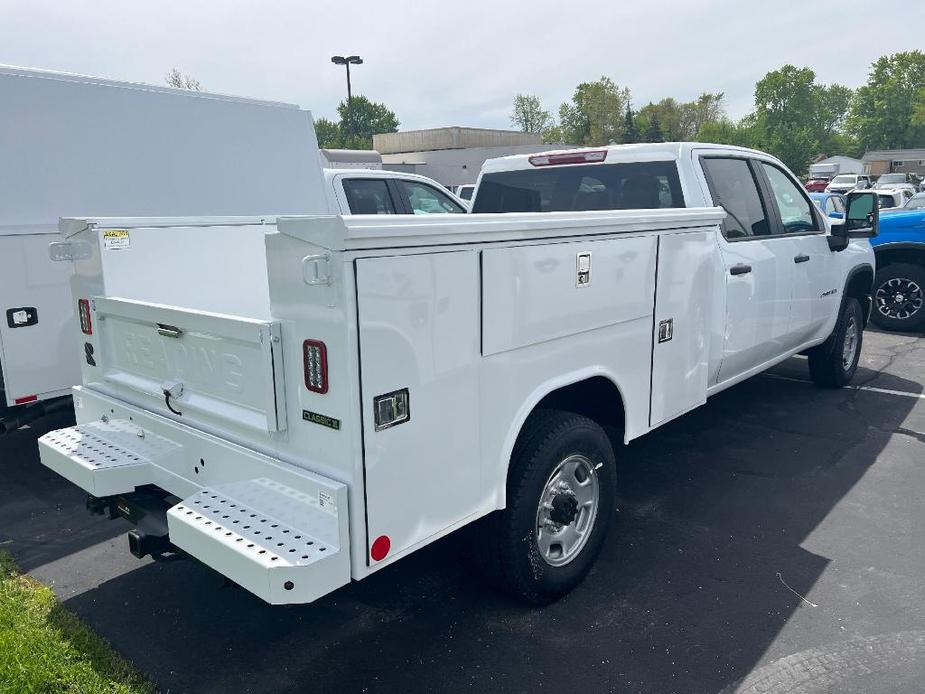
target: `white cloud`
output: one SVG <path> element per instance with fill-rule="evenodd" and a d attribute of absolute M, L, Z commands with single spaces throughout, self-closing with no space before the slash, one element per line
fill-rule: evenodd
<path fill-rule="evenodd" d="M 753 85 L 767 71 L 788 63 L 815 68 L 820 80 L 857 86 L 865 81 L 869 64 L 883 53 L 919 48 L 925 11 L 913 3 L 901 22 L 894 13 L 873 11 L 868 2 L 850 0 L 837 5 L 780 0 L 770 3 L 724 0 L 627 4 L 610 1 L 575 3 L 547 0 L 513 3 L 467 0 L 463 3 L 353 0 L 238 0 L 134 2 L 107 0 L 0 0 L 0 62 L 156 83 L 174 66 L 195 76 L 211 91 L 293 102 L 331 118 L 345 91 L 343 69 L 330 64 L 331 54 L 357 53 L 366 61 L 353 72 L 355 92 L 390 105 L 406 128 L 460 125 L 507 128 L 510 104 L 516 92 L 536 93 L 553 113 L 578 82 L 606 75 L 631 88 L 636 106 L 667 96 L 690 100 L 703 91 L 725 91 L 729 113 L 737 117 L 751 109 Z"/>

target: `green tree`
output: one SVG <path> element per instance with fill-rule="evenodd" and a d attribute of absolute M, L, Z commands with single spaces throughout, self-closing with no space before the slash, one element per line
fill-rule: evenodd
<path fill-rule="evenodd" d="M 823 87 L 815 83 L 815 72 L 811 69 L 786 65 L 778 70 L 768 72 L 755 86 L 755 124 L 758 130 L 757 137 L 765 149 L 779 158 L 798 175 L 805 173 L 811 160 L 819 151 L 825 129 L 821 115 Z"/>
<path fill-rule="evenodd" d="M 865 149 L 913 148 L 925 146 L 925 119 L 916 114 L 925 114 L 925 53 L 915 50 L 881 57 L 873 63 L 867 83 L 858 89 L 853 100 L 848 121 L 848 127 Z"/>
<path fill-rule="evenodd" d="M 725 119 L 724 98 L 724 92 L 710 93 L 705 92 L 700 95 L 698 99 L 685 105 L 686 109 L 684 124 L 684 140 L 696 140 L 703 128 L 711 124 L 717 123 Z"/>
<path fill-rule="evenodd" d="M 645 135 L 645 141 L 651 143 L 656 143 L 665 141 L 663 132 L 657 113 L 652 113 L 647 116 L 647 125 Z"/>
<path fill-rule="evenodd" d="M 533 95 L 517 94 L 514 98 L 513 109 L 510 118 L 512 124 L 519 128 L 522 132 L 540 134 L 544 133 L 553 124 L 551 114 L 543 108 L 539 99 Z"/>
<path fill-rule="evenodd" d="M 315 130 L 319 147 L 333 149 L 342 148 L 343 144 L 343 139 L 339 123 L 323 118 L 318 118 L 314 123 Z"/>
<path fill-rule="evenodd" d="M 639 143 L 641 139 L 640 133 L 636 123 L 636 118 L 629 104 L 627 104 L 624 120 L 624 126 L 622 142 L 628 144 Z"/>
<path fill-rule="evenodd" d="M 571 101 L 561 104 L 559 111 L 559 121 L 562 135 L 569 144 L 602 145 L 621 141 L 623 133 L 625 109 L 630 100 L 629 90 L 618 86 L 609 78 L 605 76 L 594 82 L 581 83 L 575 89 Z"/>
<path fill-rule="evenodd" d="M 724 118 L 715 122 L 705 123 L 698 134 L 698 141 L 754 148 L 760 148 L 764 145 L 759 141 L 758 129 L 755 123 L 755 118 L 753 114 L 737 122 Z"/>
<path fill-rule="evenodd" d="M 372 136 L 376 134 L 396 132 L 399 126 L 399 122 L 394 112 L 387 108 L 385 104 L 373 102 L 361 95 L 352 96 L 349 112 L 346 100 L 340 103 L 337 109 L 340 117 L 341 147 L 352 149 L 372 149 Z"/>

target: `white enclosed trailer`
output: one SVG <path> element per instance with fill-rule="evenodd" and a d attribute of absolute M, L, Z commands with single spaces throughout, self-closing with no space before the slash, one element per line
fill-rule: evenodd
<path fill-rule="evenodd" d="M 0 371 L 3 394 L 0 407 L 27 404 L 67 395 L 80 378 L 74 311 L 68 287 L 71 264 L 51 262 L 47 246 L 57 238 L 59 217 L 86 214 L 240 215 L 262 212 L 323 213 L 330 209 L 317 162 L 318 151 L 310 113 L 291 105 L 0 65 Z"/>
<path fill-rule="evenodd" d="M 760 152 L 697 143 L 575 152 L 495 163 L 495 177 L 482 176 L 477 199 L 554 204 L 547 181 L 558 170 L 563 201 L 579 193 L 596 203 L 614 184 L 636 209 L 413 216 L 310 216 L 234 219 L 64 219 L 61 252 L 76 259 L 72 290 L 81 311 L 82 385 L 74 390 L 78 426 L 51 432 L 39 440 L 42 462 L 92 494 L 91 507 L 140 521 L 129 540 L 134 553 L 187 552 L 271 603 L 305 603 L 386 566 L 434 540 L 484 516 L 479 551 L 511 591 L 535 603 L 554 599 L 577 584 L 589 569 L 605 537 L 616 494 L 614 451 L 603 427 L 611 424 L 628 442 L 704 403 L 708 397 L 799 352 L 808 352 L 811 376 L 823 386 L 842 386 L 857 369 L 873 274 L 873 251 L 865 238 L 877 230 L 877 210 L 873 194 L 851 194 L 845 223 L 833 229 L 780 162 Z"/>

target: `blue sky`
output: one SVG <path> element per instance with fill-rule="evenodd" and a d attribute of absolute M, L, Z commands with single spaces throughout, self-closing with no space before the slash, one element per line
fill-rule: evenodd
<path fill-rule="evenodd" d="M 667 96 L 690 100 L 703 91 L 725 91 L 727 111 L 736 118 L 751 109 L 754 82 L 769 70 L 789 62 L 814 68 L 820 81 L 857 86 L 865 81 L 870 63 L 881 54 L 924 47 L 925 5 L 913 2 L 878 11 L 869 1 L 832 3 L 731 1 L 636 3 L 588 0 L 582 3 L 542 0 L 519 2 L 468 0 L 459 3 L 350 0 L 198 0 L 145 2 L 137 0 L 0 0 L 0 63 L 54 69 L 124 80 L 162 84 L 164 73 L 175 66 L 199 79 L 209 91 L 297 103 L 320 116 L 332 117 L 345 92 L 344 70 L 329 63 L 331 54 L 360 54 L 366 61 L 354 71 L 354 91 L 391 106 L 405 128 L 448 126 L 508 127 L 511 101 L 516 92 L 535 93 L 553 113 L 578 82 L 606 75 L 632 90 L 635 106 Z"/>

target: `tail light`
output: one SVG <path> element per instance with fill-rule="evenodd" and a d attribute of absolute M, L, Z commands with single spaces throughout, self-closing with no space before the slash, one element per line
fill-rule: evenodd
<path fill-rule="evenodd" d="M 607 150 L 595 150 L 597 151 L 575 152 L 570 152 L 536 155 L 529 157 L 530 164 L 537 167 L 559 165 L 590 163 L 597 163 L 605 161 L 607 154 Z"/>
<path fill-rule="evenodd" d="M 305 384 L 308 390 L 322 395 L 328 392 L 328 368 L 326 347 L 323 342 L 316 340 L 305 340 L 303 344 L 303 360 Z"/>
<path fill-rule="evenodd" d="M 92 329 L 91 312 L 89 300 L 85 299 L 80 299 L 78 302 L 78 311 L 81 331 L 87 335 L 92 335 Z"/>

